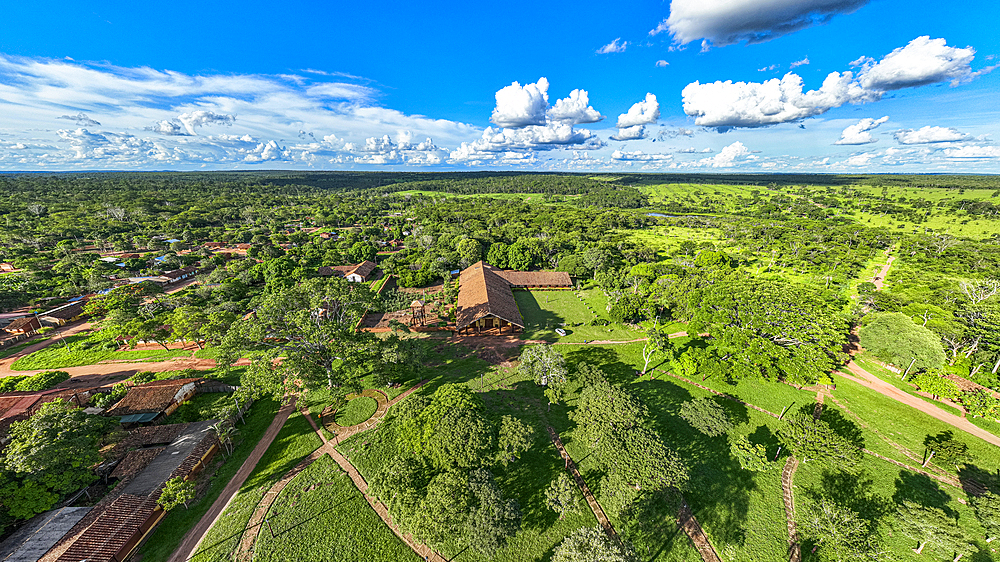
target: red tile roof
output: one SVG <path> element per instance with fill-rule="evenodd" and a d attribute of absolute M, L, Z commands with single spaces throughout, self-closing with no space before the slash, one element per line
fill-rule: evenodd
<path fill-rule="evenodd" d="M 495 270 L 495 272 L 509 283 L 513 288 L 572 288 L 572 282 L 569 274 L 565 272 L 547 271 L 524 271 L 502 270 Z"/>
<path fill-rule="evenodd" d="M 168 408 L 173 402 L 178 392 L 186 385 L 201 380 L 200 378 L 180 379 L 156 381 L 131 388 L 122 399 L 105 413 L 111 416 L 125 416 L 134 414 L 159 412 Z"/>
<path fill-rule="evenodd" d="M 491 315 L 523 328 L 524 322 L 519 311 L 509 283 L 496 273 L 496 269 L 481 261 L 465 269 L 460 275 L 460 288 L 458 297 L 457 328 L 461 329 L 484 317 Z"/>

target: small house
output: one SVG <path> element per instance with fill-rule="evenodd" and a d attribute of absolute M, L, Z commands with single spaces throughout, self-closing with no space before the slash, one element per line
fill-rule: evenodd
<path fill-rule="evenodd" d="M 173 413 L 181 404 L 194 396 L 197 392 L 196 384 L 201 378 L 178 379 L 155 381 L 131 388 L 121 400 L 106 411 L 104 415 L 120 417 L 121 424 L 136 424 L 154 422 Z"/>
<path fill-rule="evenodd" d="M 42 327 L 37 317 L 32 315 L 16 319 L 11 322 L 5 328 L 6 333 L 17 334 L 31 335 L 37 332 Z"/>
<path fill-rule="evenodd" d="M 12 263 L 6 262 L 0 262 L 0 272 L 11 272 L 16 270 L 17 269 Z"/>
<path fill-rule="evenodd" d="M 40 321 L 42 325 L 55 327 L 64 325 L 70 322 L 80 319 L 83 315 L 83 311 L 86 301 L 82 299 L 75 302 L 71 302 L 49 311 L 38 315 Z"/>
<path fill-rule="evenodd" d="M 333 276 L 342 277 L 351 282 L 366 282 L 376 278 L 374 275 L 377 265 L 373 262 L 367 260 L 359 264 L 343 266 L 324 266 L 319 268 L 317 272 L 319 276 Z"/>

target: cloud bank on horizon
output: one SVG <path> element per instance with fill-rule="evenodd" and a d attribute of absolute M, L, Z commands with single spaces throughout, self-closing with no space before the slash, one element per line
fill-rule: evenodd
<path fill-rule="evenodd" d="M 1000 124 L 990 99 L 995 93 L 998 42 L 986 32 L 952 43 L 941 34 L 914 28 L 906 38 L 818 42 L 815 34 L 842 35 L 854 23 L 881 23 L 893 0 L 671 0 L 669 15 L 649 30 L 650 15 L 636 15 L 634 31 L 578 30 L 579 58 L 590 71 L 569 71 L 548 56 L 550 71 L 524 76 L 517 68 L 539 65 L 497 53 L 504 71 L 491 69 L 462 95 L 430 78 L 402 85 L 309 65 L 296 70 L 270 68 L 257 72 L 187 71 L 0 53 L 0 170 L 302 168 L 603 170 L 810 171 L 1000 171 L 1000 151 L 994 143 Z M 536 36 L 537 52 L 557 47 Z M 763 71 L 775 77 L 752 80 Z"/>

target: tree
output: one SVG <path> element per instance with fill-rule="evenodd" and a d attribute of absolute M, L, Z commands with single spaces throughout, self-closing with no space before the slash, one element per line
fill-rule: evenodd
<path fill-rule="evenodd" d="M 974 305 L 982 302 L 997 294 L 1000 290 L 1000 279 L 984 278 L 984 279 L 961 281 L 959 285 L 962 292 Z"/>
<path fill-rule="evenodd" d="M 555 549 L 551 561 L 556 562 L 638 562 L 638 559 L 633 552 L 618 545 L 609 538 L 600 526 L 580 528 L 564 539 Z"/>
<path fill-rule="evenodd" d="M 182 504 L 188 509 L 188 503 L 195 498 L 195 481 L 186 480 L 182 475 L 174 478 L 167 480 L 159 498 L 157 500 L 157 504 L 161 506 L 164 511 L 169 511 Z"/>
<path fill-rule="evenodd" d="M 455 468 L 471 468 L 488 464 L 496 458 L 496 430 L 486 417 L 481 399 L 463 385 L 448 384 L 440 386 L 429 399 L 413 397 L 397 407 L 398 424 L 397 438 L 402 448 L 423 455 L 432 464 L 440 469 Z"/>
<path fill-rule="evenodd" d="M 377 254 L 376 248 L 369 243 L 365 242 L 357 242 L 352 245 L 349 251 L 349 255 L 354 263 L 360 263 L 364 261 L 374 261 Z"/>
<path fill-rule="evenodd" d="M 498 443 L 498 461 L 505 465 L 515 461 L 532 446 L 535 436 L 535 430 L 529 425 L 517 418 L 504 415 L 501 419 Z"/>
<path fill-rule="evenodd" d="M 939 372 L 922 372 L 915 375 L 909 379 L 911 383 L 915 384 L 920 390 L 932 395 L 935 399 L 940 398 L 953 399 L 958 398 L 960 393 L 956 383 Z"/>
<path fill-rule="evenodd" d="M 469 488 L 476 501 L 476 505 L 471 509 L 466 522 L 468 541 L 471 548 L 487 558 L 491 558 L 506 545 L 509 538 L 515 535 L 520 528 L 522 515 L 517 501 L 513 499 L 504 499 L 490 472 L 484 469 L 473 470 L 469 477 Z"/>
<path fill-rule="evenodd" d="M 908 365 L 915 359 L 912 368 L 917 370 L 938 369 L 945 364 L 945 354 L 938 337 L 928 328 L 918 325 L 906 315 L 899 313 L 877 313 L 867 317 L 859 332 L 860 344 L 882 360 L 898 365 Z"/>
<path fill-rule="evenodd" d="M 935 461 L 939 466 L 956 465 L 963 463 L 968 460 L 968 446 L 964 443 L 954 438 L 954 434 L 950 429 L 933 436 L 929 435 L 925 437 L 924 443 L 928 450 L 933 452 Z"/>
<path fill-rule="evenodd" d="M 457 243 L 455 248 L 461 257 L 463 263 L 466 267 L 475 263 L 482 259 L 483 248 L 479 241 L 473 238 L 464 238 Z"/>
<path fill-rule="evenodd" d="M 506 269 L 508 265 L 508 252 L 509 246 L 502 242 L 496 242 L 490 245 L 487 255 L 487 262 L 491 265 L 500 269 Z"/>
<path fill-rule="evenodd" d="M 802 412 L 788 417 L 778 430 L 778 435 L 789 449 L 804 462 L 810 460 L 821 460 L 830 464 L 848 467 L 856 465 L 862 459 L 862 452 L 858 446 L 834 431 L 825 421 L 814 419 L 812 415 Z"/>
<path fill-rule="evenodd" d="M 903 500 L 897 509 L 897 526 L 901 532 L 918 543 L 917 548 L 912 549 L 919 555 L 928 544 L 946 554 L 951 555 L 957 554 L 953 560 L 957 562 L 970 547 L 968 538 L 962 528 L 940 508 L 929 506 L 924 506 L 909 500 Z"/>
<path fill-rule="evenodd" d="M 682 402 L 679 415 L 696 429 L 709 437 L 716 437 L 728 433 L 734 426 L 722 406 L 710 398 L 704 397 Z"/>
<path fill-rule="evenodd" d="M 689 479 L 688 469 L 678 455 L 668 447 L 656 433 L 643 427 L 634 427 L 604 436 L 594 448 L 594 453 L 606 474 L 599 485 L 609 499 L 606 508 L 613 513 L 619 513 L 628 506 L 642 497 L 674 489 L 684 489 Z"/>
<path fill-rule="evenodd" d="M 552 480 L 545 492 L 546 502 L 546 507 L 558 513 L 560 520 L 564 519 L 567 513 L 576 513 L 579 509 L 580 493 L 575 482 L 566 472 L 560 472 L 558 476 Z"/>
<path fill-rule="evenodd" d="M 706 328 L 713 334 L 708 346 L 727 366 L 727 375 L 733 379 L 754 379 L 781 380 L 808 384 L 827 374 L 842 360 L 842 345 L 849 327 L 831 304 L 817 289 L 777 279 L 764 279 L 724 270 L 708 270 L 692 281 L 705 284 L 685 291 L 678 303 L 677 313 L 680 317 L 687 316 L 692 330 L 699 332 Z"/>
<path fill-rule="evenodd" d="M 817 500 L 807 503 L 799 521 L 799 526 L 804 536 L 811 538 L 828 558 L 839 562 L 852 561 L 866 561 L 877 562 L 885 559 L 889 553 L 877 534 L 874 524 L 861 518 L 859 514 L 848 508 L 837 504 L 824 496 Z"/>
<path fill-rule="evenodd" d="M 176 308 L 171 314 L 169 321 L 172 331 L 171 336 L 184 342 L 192 341 L 197 345 L 199 349 L 203 349 L 202 341 L 203 337 L 203 330 L 205 325 L 209 323 L 209 316 L 199 307 L 188 305 Z"/>
<path fill-rule="evenodd" d="M 220 344 L 218 365 L 231 366 L 238 358 L 249 356 L 251 363 L 240 381 L 256 398 L 267 394 L 279 399 L 299 384 L 307 391 L 342 384 L 367 374 L 379 363 L 379 351 L 383 342 L 372 334 L 353 329 L 375 300 L 366 284 L 354 284 L 338 278 L 313 279 L 264 295 L 258 306 L 251 315 L 235 322 Z"/>
<path fill-rule="evenodd" d="M 564 357 L 550 345 L 539 344 L 534 346 L 525 347 L 521 354 L 520 360 L 519 371 L 533 378 L 536 384 L 547 387 L 544 393 L 548 399 L 550 407 L 552 403 L 559 403 L 564 399 L 568 372 Z"/>
<path fill-rule="evenodd" d="M 986 542 L 991 542 L 1000 536 L 1000 496 L 989 491 L 980 496 L 974 496 L 970 498 L 970 502 L 974 510 L 976 516 L 985 531 L 985 536 Z"/>
<path fill-rule="evenodd" d="M 212 425 L 212 429 L 218 439 L 225 449 L 227 453 L 231 455 L 233 446 L 232 439 L 238 431 L 233 424 L 224 420 Z"/>
<path fill-rule="evenodd" d="M 665 334 L 657 328 L 653 328 L 647 332 L 647 339 L 644 345 L 642 353 L 644 364 L 642 372 L 643 375 L 647 374 L 648 366 L 654 356 L 657 354 L 671 350 L 672 344 L 667 334 Z"/>
<path fill-rule="evenodd" d="M 765 448 L 761 445 L 756 443 L 752 443 L 747 436 L 742 435 L 733 439 L 730 444 L 730 452 L 738 461 L 742 469 L 757 472 L 764 471 L 769 469 L 774 465 L 768 459 Z"/>
<path fill-rule="evenodd" d="M 592 446 L 608 435 L 637 426 L 648 413 L 646 406 L 635 396 L 622 388 L 603 381 L 591 385 L 585 386 L 579 397 L 576 410 L 571 413 L 572 420 L 576 422 L 584 439 Z"/>
<path fill-rule="evenodd" d="M 114 424 L 113 420 L 86 414 L 60 398 L 43 405 L 31 418 L 11 424 L 8 434 L 10 439 L 0 458 L 4 470 L 0 472 L 0 502 L 13 518 L 26 519 L 52 508 L 62 495 L 72 492 L 98 479 L 92 468 L 101 460 L 98 450 L 102 437 Z"/>
<path fill-rule="evenodd" d="M 43 405 L 31 418 L 11 424 L 9 434 L 11 440 L 3 452 L 3 460 L 6 468 L 21 477 L 41 482 L 58 493 L 69 493 L 97 479 L 91 467 L 100 461 L 98 446 L 103 436 L 114 422 L 106 418 L 86 415 L 81 409 L 59 398 Z"/>
<path fill-rule="evenodd" d="M 426 494 L 419 507 L 412 515 L 412 530 L 415 536 L 425 542 L 438 543 L 463 534 L 468 514 L 475 499 L 470 489 L 468 476 L 461 471 L 449 470 L 434 476 L 427 485 Z"/>

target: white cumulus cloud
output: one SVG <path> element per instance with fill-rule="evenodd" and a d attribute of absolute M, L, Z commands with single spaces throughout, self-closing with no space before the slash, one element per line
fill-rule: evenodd
<path fill-rule="evenodd" d="M 873 143 L 877 141 L 870 132 L 882 124 L 888 121 L 888 115 L 879 119 L 867 118 L 863 119 L 856 124 L 846 127 L 843 131 L 839 140 L 833 143 L 839 145 L 859 145 Z"/>
<path fill-rule="evenodd" d="M 810 61 L 808 57 L 803 58 L 803 59 L 790 63 L 790 68 L 793 69 L 799 66 L 808 65 L 810 64 Z"/>
<path fill-rule="evenodd" d="M 700 164 L 718 168 L 721 167 L 731 167 L 738 163 L 738 162 L 754 158 L 751 152 L 742 142 L 737 141 L 725 147 L 715 156 L 703 159 L 699 161 Z"/>
<path fill-rule="evenodd" d="M 976 51 L 970 47 L 963 48 L 949 47 L 943 38 L 932 39 L 928 36 L 922 36 L 915 39 L 905 46 L 894 50 L 880 61 L 876 62 L 870 58 L 863 58 L 853 62 L 857 66 L 862 66 L 858 73 L 860 84 L 866 89 L 882 91 L 888 91 L 948 81 L 955 85 L 965 80 L 972 79 L 973 73 L 970 66 Z"/>
<path fill-rule="evenodd" d="M 668 30 L 677 44 L 685 44 L 702 39 L 718 46 L 732 44 L 745 40 L 752 43 L 766 41 L 812 25 L 828 22 L 834 15 L 852 12 L 866 4 L 869 0 L 672 0 L 669 17 L 649 32 L 652 36 Z"/>
<path fill-rule="evenodd" d="M 876 100 L 878 96 L 861 88 L 854 80 L 851 72 L 840 73 L 835 72 L 828 75 L 820 89 L 803 92 L 803 78 L 791 72 L 780 79 L 775 78 L 762 83 L 721 81 L 703 84 L 695 82 L 682 89 L 683 108 L 686 114 L 694 117 L 697 125 L 726 129 L 736 127 L 757 127 L 794 121 L 819 115 L 844 104 Z"/>
<path fill-rule="evenodd" d="M 574 89 L 567 98 L 560 99 L 549 109 L 547 114 L 550 120 L 559 122 L 573 124 L 596 123 L 604 118 L 599 112 L 589 105 L 589 99 L 587 91 L 579 89 Z"/>
<path fill-rule="evenodd" d="M 515 128 L 533 125 L 544 125 L 548 108 L 548 80 L 544 76 L 536 82 L 522 86 L 516 81 L 495 93 L 496 104 L 490 120 L 498 126 Z"/>
<path fill-rule="evenodd" d="M 659 104 L 655 95 L 648 92 L 643 100 L 632 105 L 627 112 L 619 115 L 616 126 L 620 130 L 610 139 L 620 141 L 646 138 L 644 125 L 656 123 L 660 115 Z"/>
<path fill-rule="evenodd" d="M 660 114 L 658 102 L 655 95 L 651 93 L 647 93 L 645 99 L 632 105 L 627 113 L 619 115 L 616 127 L 623 128 L 639 125 L 655 123 Z"/>
<path fill-rule="evenodd" d="M 956 148 L 951 148 L 944 150 L 945 154 L 948 158 L 959 159 L 985 159 L 1000 158 L 1000 147 L 994 146 L 979 146 L 973 145 Z"/>
<path fill-rule="evenodd" d="M 861 167 L 868 166 L 873 158 L 876 156 L 874 153 L 860 153 L 862 154 L 853 155 L 843 162 L 850 166 Z"/>
<path fill-rule="evenodd" d="M 597 53 L 601 54 L 620 53 L 625 51 L 628 44 L 627 41 L 619 43 L 622 38 L 617 38 L 610 43 L 601 47 L 601 48 L 597 50 Z"/>
<path fill-rule="evenodd" d="M 665 60 L 660 59 L 662 60 L 657 60 L 655 64 L 656 67 L 661 68 L 668 66 L 670 64 Z"/>
<path fill-rule="evenodd" d="M 954 128 L 935 126 L 925 126 L 915 130 L 909 129 L 901 130 L 894 133 L 894 137 L 899 143 L 904 145 L 925 144 L 961 141 L 969 139 L 969 135 L 961 132 Z"/>
<path fill-rule="evenodd" d="M 865 58 L 854 61 L 852 65 L 861 67 L 856 74 L 850 71 L 829 73 L 819 90 L 804 91 L 802 77 L 790 72 L 780 79 L 772 79 L 761 83 L 722 81 L 703 84 L 694 81 L 682 90 L 683 107 L 686 114 L 695 117 L 695 124 L 724 130 L 735 127 L 757 127 L 796 121 L 820 115 L 831 109 L 850 103 L 855 104 L 877 101 L 889 90 L 918 86 L 950 80 L 954 84 L 985 72 L 972 72 L 970 65 L 974 50 L 948 47 L 943 39 L 919 37 L 903 48 L 897 49 L 878 62 Z"/>
<path fill-rule="evenodd" d="M 609 137 L 612 140 L 619 141 L 636 140 L 646 138 L 645 125 L 635 125 L 633 126 L 619 129 L 618 132 Z"/>

